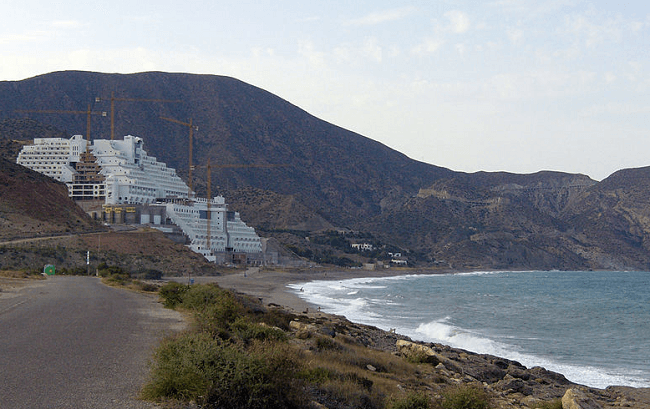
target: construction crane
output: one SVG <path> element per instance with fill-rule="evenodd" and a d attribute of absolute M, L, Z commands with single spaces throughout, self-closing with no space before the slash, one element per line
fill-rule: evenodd
<path fill-rule="evenodd" d="M 210 250 L 211 224 L 211 202 L 212 198 L 211 187 L 211 172 L 212 168 L 220 169 L 231 168 L 267 168 L 282 167 L 289 166 L 286 164 L 233 164 L 211 165 L 209 157 L 207 163 L 208 164 L 196 166 L 196 168 L 206 168 L 207 172 L 207 230 L 206 228 L 207 246 L 208 250 Z"/>
<path fill-rule="evenodd" d="M 89 103 L 86 111 L 72 110 L 18 110 L 15 112 L 32 113 L 36 113 L 59 114 L 83 114 L 87 115 L 86 136 L 87 142 L 90 143 L 91 125 L 91 115 L 100 115 L 106 117 L 106 111 L 91 111 L 91 106 Z M 87 147 L 88 150 L 88 144 Z"/>
<path fill-rule="evenodd" d="M 160 117 L 161 119 L 188 127 L 189 129 L 189 160 L 188 183 L 189 188 L 188 193 L 188 198 L 190 197 L 192 189 L 192 173 L 193 167 L 192 163 L 193 153 L 193 131 L 196 130 L 198 131 L 198 126 L 193 125 L 192 117 L 189 120 L 189 122 L 184 122 L 176 119 L 165 117 Z"/>
<path fill-rule="evenodd" d="M 114 140 L 114 110 L 115 101 L 121 101 L 144 102 L 148 102 L 171 103 L 179 103 L 183 101 L 179 100 L 156 99 L 138 98 L 117 98 L 114 96 L 114 92 L 111 92 L 110 102 L 111 102 L 110 114 L 111 122 L 111 140 Z M 94 102 L 100 102 L 109 98 L 96 97 Z"/>

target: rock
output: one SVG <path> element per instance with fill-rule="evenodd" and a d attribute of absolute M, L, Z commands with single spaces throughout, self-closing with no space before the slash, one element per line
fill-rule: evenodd
<path fill-rule="evenodd" d="M 600 405 L 583 391 L 577 388 L 571 388 L 567 390 L 562 398 L 562 409 L 602 409 L 602 406 Z"/>
<path fill-rule="evenodd" d="M 289 324 L 290 329 L 296 332 L 296 337 L 299 339 L 306 339 L 311 338 L 313 332 L 317 331 L 317 327 L 315 325 L 302 323 L 298 321 L 291 321 Z"/>
<path fill-rule="evenodd" d="M 493 388 L 507 393 L 520 393 L 527 396 L 533 394 L 533 388 L 527 385 L 522 379 L 514 377 L 508 374 L 504 378 L 504 379 L 494 384 Z"/>
<path fill-rule="evenodd" d="M 397 351 L 404 356 L 422 362 L 430 363 L 435 366 L 441 363 L 444 359 L 434 351 L 430 347 L 405 340 L 396 340 Z"/>

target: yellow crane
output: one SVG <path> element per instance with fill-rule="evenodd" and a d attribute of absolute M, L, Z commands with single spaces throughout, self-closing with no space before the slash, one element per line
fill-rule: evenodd
<path fill-rule="evenodd" d="M 30 113 L 35 113 L 58 114 L 83 114 L 87 115 L 86 138 L 89 144 L 90 143 L 91 125 L 91 115 L 97 115 L 106 116 L 106 111 L 92 111 L 89 103 L 86 111 L 76 110 L 18 110 L 15 112 Z"/>
<path fill-rule="evenodd" d="M 115 101 L 147 102 L 172 103 L 179 103 L 183 101 L 179 100 L 156 99 L 140 98 L 132 98 L 120 97 L 116 98 L 114 95 L 114 92 L 111 92 L 111 97 L 109 98 L 96 97 L 94 102 L 100 102 L 109 99 L 111 104 L 110 112 L 111 124 L 111 140 L 114 140 L 114 111 Z"/>
<path fill-rule="evenodd" d="M 196 168 L 206 168 L 207 172 L 207 227 L 206 231 L 207 243 L 207 248 L 210 249 L 211 221 L 211 199 L 212 201 L 211 192 L 211 169 L 214 168 L 218 169 L 233 168 L 267 168 L 282 167 L 289 166 L 286 164 L 233 164 L 211 165 L 209 157 L 207 163 L 208 164 L 196 166 Z"/>
<path fill-rule="evenodd" d="M 190 196 L 192 189 L 192 173 L 193 167 L 192 163 L 193 153 L 193 131 L 196 130 L 198 131 L 198 126 L 193 125 L 193 121 L 190 117 L 189 122 L 185 122 L 172 118 L 164 117 L 160 117 L 161 119 L 188 127 L 189 129 L 189 154 L 188 187 L 189 187 L 188 194 L 188 200 Z"/>

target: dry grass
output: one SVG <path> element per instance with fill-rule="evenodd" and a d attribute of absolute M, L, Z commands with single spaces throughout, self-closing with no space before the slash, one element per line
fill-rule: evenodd
<path fill-rule="evenodd" d="M 306 361 L 306 365 L 310 374 L 314 375 L 314 380 L 320 389 L 332 399 L 355 403 L 359 407 L 383 407 L 389 397 L 405 397 L 409 390 L 416 390 L 424 383 L 423 378 L 430 378 L 435 371 L 430 365 L 422 365 L 409 362 L 403 358 L 386 352 L 372 349 L 355 343 L 353 339 L 341 335 L 336 338 L 317 337 L 308 341 L 312 344 L 305 346 L 313 350 Z"/>
<path fill-rule="evenodd" d="M 28 279 L 43 280 L 46 278 L 36 271 L 22 270 L 0 270 L 0 277 L 4 278 L 15 279 Z"/>

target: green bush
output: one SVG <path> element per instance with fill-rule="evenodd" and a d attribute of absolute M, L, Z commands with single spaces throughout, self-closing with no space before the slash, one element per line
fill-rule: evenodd
<path fill-rule="evenodd" d="M 182 306 L 185 308 L 200 311 L 218 302 L 227 295 L 224 295 L 229 292 L 222 289 L 214 284 L 206 284 L 204 285 L 193 285 L 188 287 L 187 291 L 183 293 L 182 300 Z"/>
<path fill-rule="evenodd" d="M 426 394 L 422 393 L 409 393 L 407 396 L 400 399 L 391 399 L 386 406 L 387 409 L 430 409 L 434 407 L 432 402 Z"/>
<path fill-rule="evenodd" d="M 291 351 L 280 346 L 266 345 L 263 348 L 244 350 L 234 344 L 223 342 L 205 333 L 195 333 L 184 335 L 163 343 L 156 353 L 156 362 L 152 372 L 152 380 L 143 389 L 143 397 L 149 399 L 172 398 L 186 401 L 194 400 L 205 408 L 298 408 L 304 406 L 300 383 L 297 377 L 299 366 Z"/>
<path fill-rule="evenodd" d="M 170 281 L 160 288 L 159 295 L 164 299 L 163 303 L 165 307 L 170 308 L 174 308 L 178 305 L 182 303 L 183 299 L 183 294 L 188 291 L 188 286 L 176 282 Z"/>
<path fill-rule="evenodd" d="M 163 397 L 184 400 L 192 400 L 205 395 L 215 378 L 219 366 L 217 362 L 223 348 L 220 342 L 207 334 L 199 333 L 190 333 L 164 341 L 155 353 L 155 362 L 152 369 L 151 380 L 144 388 L 143 393 L 144 398 L 154 399 Z"/>
<path fill-rule="evenodd" d="M 298 375 L 298 377 L 310 383 L 317 384 L 321 384 L 327 381 L 329 381 L 338 377 L 338 374 L 329 369 L 324 368 L 320 367 L 315 367 L 317 368 L 308 369 L 301 371 Z"/>
<path fill-rule="evenodd" d="M 470 386 L 458 386 L 460 387 L 451 388 L 443 393 L 442 409 L 489 409 L 489 398 L 486 392 L 482 389 Z"/>
<path fill-rule="evenodd" d="M 319 351 L 337 351 L 345 349 L 342 345 L 331 338 L 327 337 L 321 337 L 316 338 L 316 346 Z"/>
<path fill-rule="evenodd" d="M 245 315 L 246 311 L 242 304 L 238 302 L 231 292 L 223 291 L 218 299 L 213 300 L 212 303 L 208 304 L 202 309 L 197 311 L 195 315 L 198 330 L 215 334 L 220 334 L 229 333 L 231 325 L 237 318 Z M 182 306 L 185 307 L 185 301 Z"/>
<path fill-rule="evenodd" d="M 232 323 L 231 327 L 237 338 L 242 340 L 244 344 L 248 344 L 253 341 L 286 341 L 288 337 L 286 333 L 280 329 L 271 327 L 266 325 L 252 322 L 245 318 L 238 318 Z"/>

